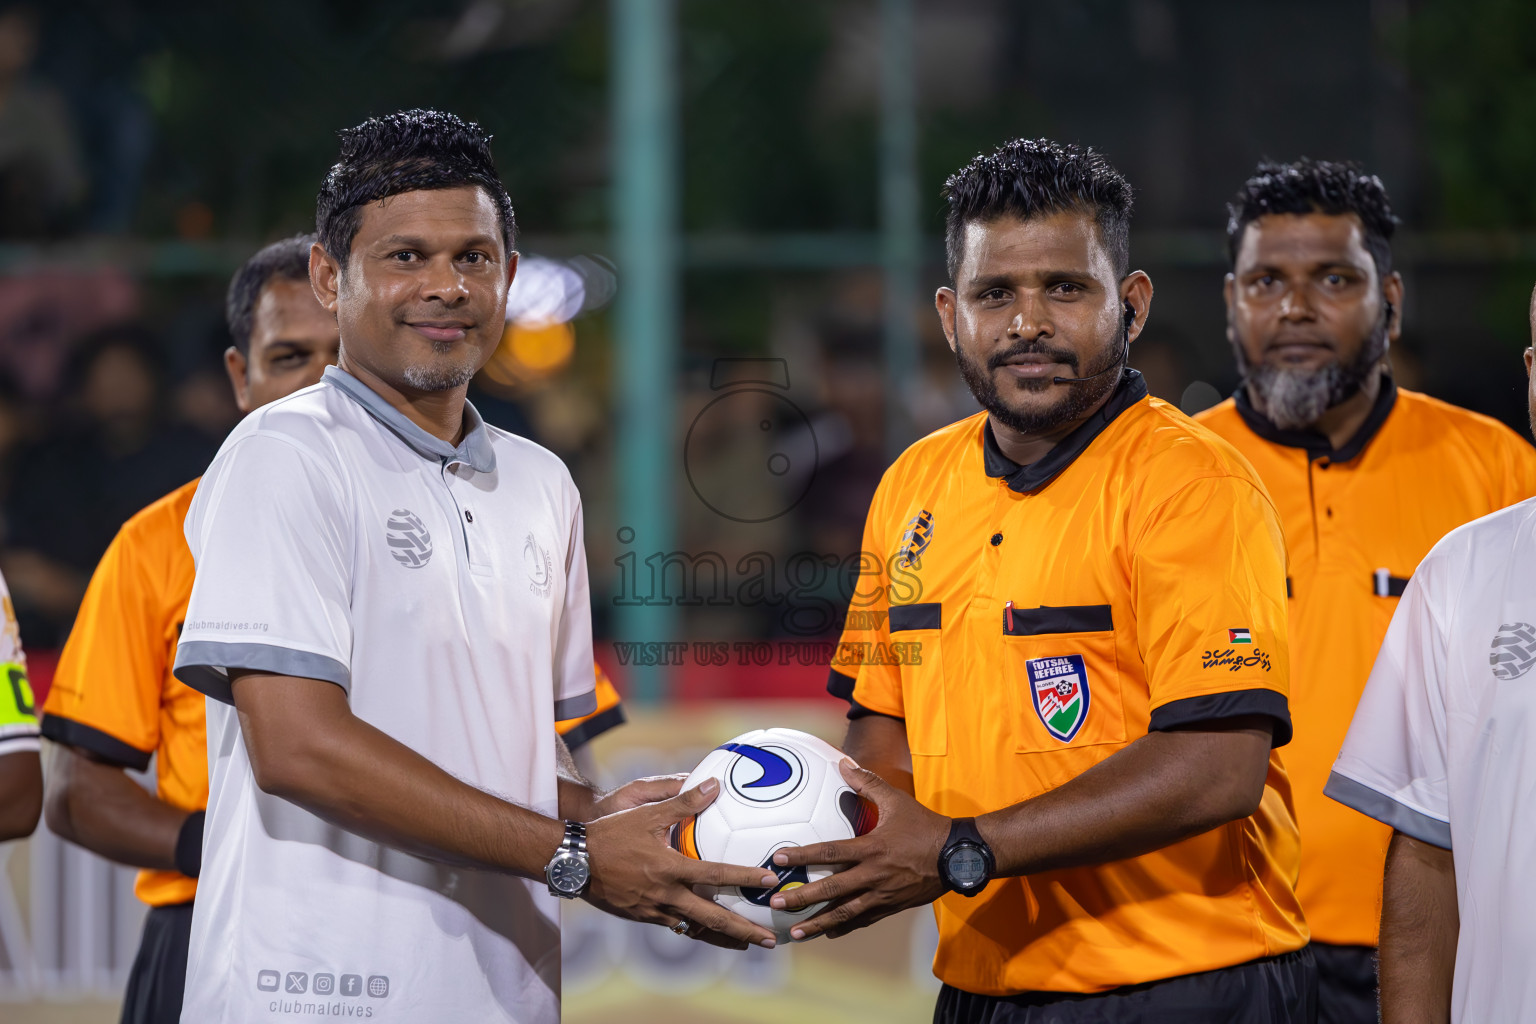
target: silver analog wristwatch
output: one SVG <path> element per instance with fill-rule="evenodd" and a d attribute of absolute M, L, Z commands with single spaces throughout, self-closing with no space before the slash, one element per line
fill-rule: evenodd
<path fill-rule="evenodd" d="M 585 824 L 566 821 L 564 839 L 545 869 L 546 880 L 551 894 L 562 899 L 576 899 L 585 894 L 590 882 L 590 869 Z"/>

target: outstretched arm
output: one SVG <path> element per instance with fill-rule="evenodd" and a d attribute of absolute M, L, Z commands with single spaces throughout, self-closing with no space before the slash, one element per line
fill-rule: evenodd
<path fill-rule="evenodd" d="M 1271 720 L 1258 716 L 1208 722 L 1194 728 L 1149 733 L 1064 785 L 1032 800 L 980 817 L 976 826 L 994 849 L 999 874 L 1007 876 L 1121 860 L 1159 849 L 1255 813 L 1263 796 L 1271 746 Z"/>
<path fill-rule="evenodd" d="M 239 671 L 232 673 L 232 692 L 257 786 L 362 837 L 435 861 L 500 871 L 538 880 L 563 838 L 563 823 L 464 784 L 424 757 L 352 714 L 343 689 L 321 680 Z M 589 898 L 599 906 L 632 919 L 669 925 L 683 918 L 735 939 L 773 945 L 772 933 L 693 894 L 692 885 L 760 886 L 778 881 L 760 869 L 691 861 L 667 847 L 661 837 L 670 824 L 707 807 L 715 792 L 702 787 L 676 797 L 613 814 L 591 823 L 588 836 L 593 881 Z"/>
<path fill-rule="evenodd" d="M 1394 832 L 1386 859 L 1379 955 L 1380 1004 L 1382 1024 L 1445 1024 L 1450 1018 L 1453 973 L 1459 929 L 1459 913 L 1452 851 Z"/>
<path fill-rule="evenodd" d="M 1053 791 L 976 819 L 977 830 L 993 849 L 999 876 L 1009 876 L 1124 859 L 1155 850 L 1253 813 L 1262 798 L 1271 742 L 1270 719 L 1253 716 L 1207 723 L 1199 727 L 1150 733 Z M 774 858 L 778 864 L 849 864 L 847 870 L 774 897 L 772 905 L 792 910 L 829 900 L 832 906 L 791 931 L 798 940 L 825 932 L 835 937 L 907 908 L 932 901 L 945 892 L 937 861 L 952 820 L 928 810 L 882 777 L 844 765 L 844 775 L 854 789 L 877 804 L 880 823 L 868 835 L 849 841 L 786 849 Z M 846 748 L 875 752 L 888 772 L 900 761 L 890 722 L 870 717 L 852 722 Z"/>

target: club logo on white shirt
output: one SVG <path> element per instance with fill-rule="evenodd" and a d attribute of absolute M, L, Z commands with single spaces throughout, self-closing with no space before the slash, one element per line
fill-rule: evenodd
<path fill-rule="evenodd" d="M 1494 676 L 1501 680 L 1511 680 L 1522 676 L 1536 664 L 1536 627 L 1526 623 L 1501 624 L 1492 642 L 1489 660 Z"/>
<path fill-rule="evenodd" d="M 529 575 L 529 591 L 542 597 L 550 595 L 553 579 L 552 562 L 547 550 L 541 546 L 531 531 L 526 538 L 524 549 L 524 556 Z"/>
<path fill-rule="evenodd" d="M 417 568 L 426 565 L 432 554 L 431 536 L 421 519 L 408 509 L 396 509 L 391 512 L 386 524 L 386 539 L 391 551 L 391 556 L 398 562 L 410 568 Z"/>

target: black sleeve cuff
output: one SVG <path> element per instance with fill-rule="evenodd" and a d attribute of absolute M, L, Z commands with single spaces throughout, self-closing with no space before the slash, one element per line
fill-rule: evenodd
<path fill-rule="evenodd" d="M 847 718 L 853 720 L 876 715 L 904 722 L 903 718 L 870 709 L 858 703 L 854 698 L 855 678 L 833 669 L 829 673 L 827 690 L 832 695 L 849 703 Z"/>
<path fill-rule="evenodd" d="M 1152 712 L 1148 731 L 1167 731 L 1225 719 L 1258 715 L 1273 719 L 1272 747 L 1277 748 L 1289 743 L 1292 737 L 1292 725 L 1286 697 L 1276 691 L 1265 689 L 1249 689 L 1182 699 L 1163 705 Z"/>
<path fill-rule="evenodd" d="M 174 853 L 174 863 L 177 871 L 186 876 L 194 879 L 199 876 L 202 856 L 205 816 L 206 812 L 200 810 L 191 813 L 184 822 L 178 835 Z"/>
<path fill-rule="evenodd" d="M 850 708 L 846 716 L 850 721 L 873 716 L 885 717 L 898 722 L 904 722 L 904 718 L 877 711 L 863 706 L 856 701 L 850 700 Z"/>
<path fill-rule="evenodd" d="M 108 763 L 137 771 L 144 771 L 150 763 L 152 752 L 140 750 L 100 730 L 73 720 L 49 713 L 44 715 L 41 724 L 41 735 L 51 741 L 85 751 Z"/>
<path fill-rule="evenodd" d="M 568 749 L 573 752 L 594 738 L 624 723 L 627 719 L 621 704 L 614 706 L 602 712 L 581 720 L 575 726 L 561 734 Z"/>

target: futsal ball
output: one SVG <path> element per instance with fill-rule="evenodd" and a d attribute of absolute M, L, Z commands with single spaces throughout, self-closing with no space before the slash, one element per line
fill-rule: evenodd
<path fill-rule="evenodd" d="M 797 911 L 774 910 L 768 903 L 774 894 L 796 888 L 840 870 L 838 866 L 780 867 L 773 863 L 773 854 L 787 847 L 850 839 L 868 832 L 876 822 L 875 807 L 852 791 L 838 769 L 845 754 L 818 738 L 793 729 L 771 728 L 745 733 L 711 751 L 690 774 L 683 788 L 692 789 L 710 777 L 720 781 L 719 795 L 707 809 L 673 828 L 672 845 L 685 855 L 702 860 L 765 868 L 779 876 L 775 888 L 725 888 L 700 892 L 725 908 L 773 931 L 779 943 L 790 941 L 789 928 L 819 912 L 825 902 Z"/>

